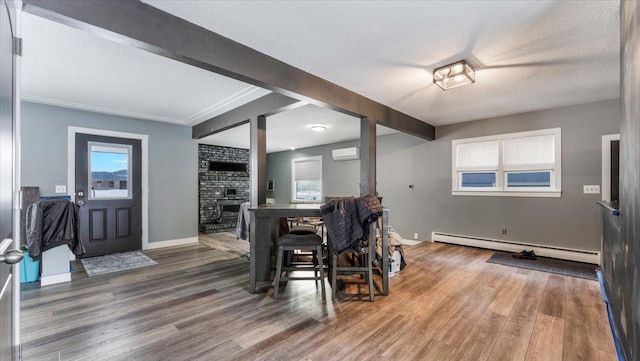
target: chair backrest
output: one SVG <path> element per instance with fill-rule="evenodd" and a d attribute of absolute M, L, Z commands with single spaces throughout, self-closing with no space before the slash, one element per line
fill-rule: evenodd
<path fill-rule="evenodd" d="M 326 196 L 324 198 L 324 203 L 326 203 L 331 200 L 335 199 L 346 198 L 346 197 L 327 196 Z M 380 202 L 381 204 L 382 202 L 382 198 L 384 198 L 379 196 L 377 197 Z"/>

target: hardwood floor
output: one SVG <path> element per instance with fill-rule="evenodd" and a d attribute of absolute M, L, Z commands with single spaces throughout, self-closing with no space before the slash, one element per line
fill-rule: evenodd
<path fill-rule="evenodd" d="M 23 360 L 366 360 L 370 359 L 423 360 L 617 360 L 598 282 L 486 263 L 492 251 L 427 242 L 405 248 L 408 266 L 390 281 L 390 296 L 377 296 L 373 303 L 344 295 L 356 291 L 354 286 L 338 295 L 338 302 L 324 301 L 312 281 L 289 282 L 278 301 L 271 298 L 271 293 L 253 294 L 247 292 L 249 264 L 246 258 L 248 242 L 236 241 L 231 234 L 203 236 L 199 245 L 144 251 L 159 265 L 108 275 L 87 278 L 79 262 L 74 262 L 73 282 L 39 288 L 38 284 L 26 284 L 21 290 Z"/>

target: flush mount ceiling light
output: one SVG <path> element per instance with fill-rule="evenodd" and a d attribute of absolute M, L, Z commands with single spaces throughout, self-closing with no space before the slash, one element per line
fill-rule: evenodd
<path fill-rule="evenodd" d="M 475 72 L 471 66 L 464 60 L 463 60 L 438 68 L 433 71 L 433 82 L 445 91 L 454 88 L 464 85 L 470 84 L 475 82 Z"/>
<path fill-rule="evenodd" d="M 322 132 L 326 130 L 326 126 L 322 124 L 315 124 L 310 126 L 310 129 L 316 132 Z"/>

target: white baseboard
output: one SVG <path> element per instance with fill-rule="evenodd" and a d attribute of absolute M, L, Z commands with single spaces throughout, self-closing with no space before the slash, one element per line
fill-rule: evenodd
<path fill-rule="evenodd" d="M 533 244 L 508 241 L 504 240 L 484 238 L 461 235 L 447 234 L 436 232 L 432 232 L 432 240 L 436 242 L 447 243 L 510 252 L 518 252 L 524 249 L 528 250 L 532 250 L 539 256 L 596 264 L 600 264 L 600 252 L 571 249 Z"/>
<path fill-rule="evenodd" d="M 153 249 L 184 245 L 197 244 L 199 240 L 198 237 L 190 237 L 186 238 L 170 240 L 155 242 L 148 242 L 146 249 Z"/>
<path fill-rule="evenodd" d="M 71 280 L 71 273 L 60 273 L 62 274 L 49 275 L 45 275 L 41 276 L 40 281 L 41 286 L 51 285 L 54 284 L 66 282 L 70 282 Z"/>

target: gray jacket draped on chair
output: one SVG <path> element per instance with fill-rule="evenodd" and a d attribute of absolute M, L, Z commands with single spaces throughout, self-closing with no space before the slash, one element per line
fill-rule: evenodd
<path fill-rule="evenodd" d="M 369 195 L 365 195 L 358 198 L 348 197 L 330 200 L 325 204 L 321 206 L 322 217 L 326 227 L 328 238 L 331 244 L 334 253 L 338 254 L 343 251 L 354 246 L 359 242 L 367 238 L 369 225 L 375 222 L 378 218 L 382 216 L 383 209 L 377 197 Z"/>

